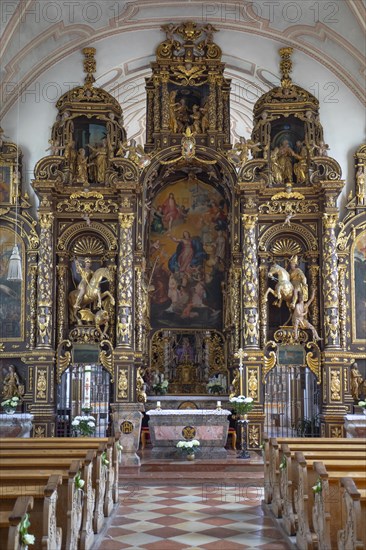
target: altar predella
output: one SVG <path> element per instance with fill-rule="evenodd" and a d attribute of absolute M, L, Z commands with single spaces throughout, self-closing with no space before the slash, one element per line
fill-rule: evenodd
<path fill-rule="evenodd" d="M 32 186 L 40 202 L 35 219 L 22 180 L 22 150 L 1 133 L 0 155 L 1 173 L 0 204 L 1 244 L 0 289 L 2 298 L 0 336 L 4 373 L 16 372 L 24 391 L 21 397 L 23 410 L 34 415 L 32 437 L 71 434 L 73 418 L 85 407 L 99 407 L 99 433 L 121 428 L 127 438 L 126 453 L 138 445 L 142 409 L 159 393 L 173 408 L 187 400 L 203 410 L 201 397 L 225 398 L 240 394 L 237 351 L 241 348 L 244 368 L 243 393 L 254 400 L 248 431 L 248 448 L 259 448 L 266 416 L 271 413 L 270 396 L 276 391 L 271 374 L 289 372 L 295 367 L 307 373 L 307 392 L 320 391 L 317 413 L 321 436 L 344 436 L 344 414 L 353 411 L 353 400 L 363 397 L 366 338 L 366 252 L 365 144 L 354 152 L 355 170 L 354 191 L 348 199 L 345 216 L 341 218 L 336 201 L 345 184 L 338 162 L 330 156 L 332 143 L 324 136 L 318 99 L 292 81 L 292 57 L 296 64 L 296 52 L 287 46 L 279 51 L 281 84 L 262 95 L 254 105 L 252 136 L 233 142 L 230 133 L 230 85 L 212 24 L 185 23 L 162 25 L 163 40 L 157 47 L 150 78 L 146 79 L 146 140 L 143 147 L 125 134 L 122 107 L 111 94 L 95 85 L 97 51 L 91 47 L 83 48 L 85 83 L 63 94 L 56 103 L 58 114 L 52 125 L 47 155 L 36 163 Z M 299 398 L 299 410 L 288 413 L 291 426 L 307 415 L 305 402 Z M 6 382 L 2 390 L 4 396 L 12 394 Z M 17 268 L 10 277 L 9 261 Z M 301 66 L 295 65 L 294 75 L 301 73 Z M 351 373 L 357 359 L 357 377 Z"/>

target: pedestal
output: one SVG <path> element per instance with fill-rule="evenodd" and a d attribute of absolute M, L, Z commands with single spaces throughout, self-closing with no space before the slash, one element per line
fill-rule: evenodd
<path fill-rule="evenodd" d="M 133 403 L 128 403 L 126 404 L 111 404 L 112 416 L 115 433 L 121 432 L 121 443 L 123 448 L 120 465 L 123 466 L 140 466 L 140 458 L 136 453 L 139 447 L 141 429 L 142 415 L 141 411 L 143 408 L 143 404 Z"/>
<path fill-rule="evenodd" d="M 30 414 L 26 413 L 16 413 L 11 415 L 5 414 L 0 414 L 0 437 L 5 437 L 30 438 L 30 434 L 32 429 L 32 423 L 34 416 Z"/>
<path fill-rule="evenodd" d="M 226 459 L 227 453 L 225 447 L 227 439 L 229 423 L 227 417 L 232 413 L 228 410 L 208 409 L 200 410 L 189 409 L 179 410 L 159 410 L 155 409 L 148 412 L 150 418 L 149 423 L 150 436 L 152 445 L 152 457 L 157 458 L 176 458 L 181 460 L 181 456 L 176 447 L 178 441 L 186 439 L 196 439 L 200 441 L 199 452 L 195 458 L 212 459 Z"/>
<path fill-rule="evenodd" d="M 366 415 L 362 414 L 355 414 L 353 415 L 347 415 L 343 418 L 345 418 L 345 422 L 346 438 L 366 438 Z"/>
<path fill-rule="evenodd" d="M 241 419 L 237 421 L 238 423 L 239 428 L 240 432 L 239 434 L 240 446 L 240 452 L 237 456 L 237 458 L 244 459 L 248 459 L 250 458 L 250 454 L 247 449 L 247 433 L 249 420 L 247 419 Z"/>

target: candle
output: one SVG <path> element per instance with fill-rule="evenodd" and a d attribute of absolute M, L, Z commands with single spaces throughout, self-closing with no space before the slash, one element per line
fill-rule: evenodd
<path fill-rule="evenodd" d="M 217 401 L 217 408 L 220 408 L 221 406 L 221 401 Z"/>
<path fill-rule="evenodd" d="M 161 402 L 159 401 L 157 401 L 157 408 L 160 408 L 161 406 Z"/>

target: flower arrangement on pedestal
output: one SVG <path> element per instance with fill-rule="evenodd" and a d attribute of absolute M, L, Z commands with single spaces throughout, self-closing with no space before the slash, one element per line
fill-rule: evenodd
<path fill-rule="evenodd" d="M 239 417 L 245 415 L 251 411 L 253 407 L 253 398 L 249 397 L 246 397 L 242 395 L 238 395 L 240 396 L 230 398 L 230 402 L 234 411 Z"/>
<path fill-rule="evenodd" d="M 1 405 L 3 408 L 5 413 L 8 414 L 14 414 L 18 405 L 20 401 L 20 400 L 18 396 L 14 396 L 2 402 Z"/>
<path fill-rule="evenodd" d="M 163 380 L 160 382 L 158 382 L 153 385 L 153 389 L 156 395 L 163 395 L 167 393 L 167 391 L 169 384 L 168 380 Z"/>
<path fill-rule="evenodd" d="M 358 402 L 358 406 L 359 406 L 363 409 L 363 413 L 366 414 L 366 401 L 365 401 L 362 400 Z"/>
<path fill-rule="evenodd" d="M 90 415 L 84 416 L 76 416 L 72 422 L 72 426 L 73 430 L 77 436 L 88 436 L 90 437 L 94 435 L 96 428 L 96 424 L 95 417 Z"/>
<path fill-rule="evenodd" d="M 178 450 L 185 454 L 188 458 L 193 457 L 194 459 L 194 455 L 199 451 L 200 442 L 196 439 L 195 439 L 187 441 L 188 440 L 182 440 L 178 442 L 176 446 Z"/>

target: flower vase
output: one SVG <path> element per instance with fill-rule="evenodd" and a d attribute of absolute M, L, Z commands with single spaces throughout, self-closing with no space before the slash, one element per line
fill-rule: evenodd
<path fill-rule="evenodd" d="M 195 455 L 194 453 L 190 453 L 186 455 L 187 460 L 190 461 L 194 461 L 195 459 Z"/>
<path fill-rule="evenodd" d="M 11 415 L 15 414 L 16 410 L 16 408 L 4 408 L 4 410 L 5 414 L 10 415 Z"/>

